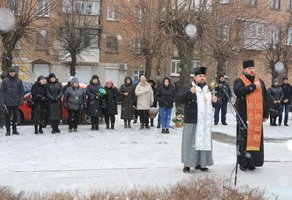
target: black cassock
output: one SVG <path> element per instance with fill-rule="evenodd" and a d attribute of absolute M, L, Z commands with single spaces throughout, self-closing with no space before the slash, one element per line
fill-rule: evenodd
<path fill-rule="evenodd" d="M 244 130 L 237 116 L 237 143 L 239 147 L 239 154 L 237 158 L 240 166 L 244 168 L 251 168 L 263 166 L 264 160 L 264 155 L 263 134 L 263 129 L 262 131 L 261 142 L 259 151 L 246 151 L 247 139 L 247 130 Z M 246 87 L 243 81 L 238 77 L 234 82 L 234 92 L 237 98 L 236 101 L 235 106 L 237 109 L 239 114 L 242 118 L 245 125 L 247 125 L 246 120 L 247 122 L 247 112 L 246 95 L 251 93 L 255 91 L 256 86 L 251 79 L 249 79 L 252 83 Z M 264 82 L 260 80 L 262 88 L 263 102 L 263 118 L 269 118 L 269 101 L 268 96 Z"/>

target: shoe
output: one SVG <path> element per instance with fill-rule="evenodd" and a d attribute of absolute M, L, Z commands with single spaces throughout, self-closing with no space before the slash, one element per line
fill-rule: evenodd
<path fill-rule="evenodd" d="M 200 168 L 200 170 L 204 172 L 208 171 L 208 168 L 206 167 L 204 168 Z"/>
<path fill-rule="evenodd" d="M 128 124 L 128 128 L 131 128 L 131 126 L 132 125 Z"/>
<path fill-rule="evenodd" d="M 164 129 L 162 129 L 161 133 L 166 133 L 166 130 Z"/>
<path fill-rule="evenodd" d="M 52 130 L 51 133 L 54 134 L 57 132 L 54 130 Z"/>
<path fill-rule="evenodd" d="M 201 169 L 201 165 L 197 165 L 195 168 L 195 169 L 200 170 Z"/>
<path fill-rule="evenodd" d="M 43 131 L 42 128 L 43 127 L 39 128 L 39 133 L 41 133 L 42 135 Z"/>
<path fill-rule="evenodd" d="M 133 123 L 136 124 L 137 123 L 137 119 L 134 119 Z"/>
<path fill-rule="evenodd" d="M 114 125 L 112 123 L 111 127 L 112 131 L 114 129 Z"/>
<path fill-rule="evenodd" d="M 95 130 L 99 130 L 99 125 L 96 125 L 95 128 Z"/>
<path fill-rule="evenodd" d="M 154 127 L 154 124 L 149 125 L 152 127 Z"/>
<path fill-rule="evenodd" d="M 218 125 L 218 123 L 214 123 L 214 125 Z"/>
<path fill-rule="evenodd" d="M 69 129 L 69 132 L 73 132 L 73 130 L 71 129 Z"/>
<path fill-rule="evenodd" d="M 107 126 L 106 124 L 106 129 L 110 129 L 108 124 Z"/>
<path fill-rule="evenodd" d="M 287 123 L 283 125 L 285 126 L 290 126 L 287 124 Z"/>
<path fill-rule="evenodd" d="M 16 131 L 12 131 L 14 132 L 11 134 L 17 135 L 21 134 L 20 133 Z"/>
<path fill-rule="evenodd" d="M 6 134 L 6 136 L 10 136 L 10 131 L 7 131 Z"/>
<path fill-rule="evenodd" d="M 93 125 L 92 124 L 91 130 L 95 130 L 95 126 Z"/>
<path fill-rule="evenodd" d="M 160 128 L 160 125 L 157 125 L 157 128 Z"/>
<path fill-rule="evenodd" d="M 240 167 L 239 167 L 241 171 L 246 171 L 247 168 L 240 165 Z"/>
<path fill-rule="evenodd" d="M 225 122 L 223 122 L 222 125 L 229 125 Z"/>
<path fill-rule="evenodd" d="M 278 126 L 281 126 L 281 123 L 278 123 Z"/>
<path fill-rule="evenodd" d="M 56 133 L 60 133 L 61 132 L 59 128 L 57 128 L 56 131 Z"/>
<path fill-rule="evenodd" d="M 190 167 L 184 167 L 183 170 L 184 173 L 190 173 Z"/>
<path fill-rule="evenodd" d="M 38 134 L 38 131 L 33 132 L 36 134 Z"/>
<path fill-rule="evenodd" d="M 140 130 L 144 129 L 144 126 L 142 124 L 140 127 Z"/>
<path fill-rule="evenodd" d="M 124 128 L 128 128 L 128 125 L 126 124 L 124 124 Z"/>
<path fill-rule="evenodd" d="M 149 125 L 146 125 L 145 127 L 146 129 L 150 129 Z"/>
<path fill-rule="evenodd" d="M 78 132 L 77 128 L 74 128 L 73 132 L 74 130 L 74 132 Z"/>
<path fill-rule="evenodd" d="M 251 170 L 255 170 L 257 168 L 249 166 L 248 169 Z"/>
<path fill-rule="evenodd" d="M 170 132 L 168 128 L 167 128 L 165 132 L 167 134 L 171 133 Z"/>

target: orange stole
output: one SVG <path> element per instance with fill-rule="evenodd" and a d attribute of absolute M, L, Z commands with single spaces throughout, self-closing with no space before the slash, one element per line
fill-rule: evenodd
<path fill-rule="evenodd" d="M 248 120 L 247 127 L 247 145 L 246 150 L 249 151 L 260 151 L 261 135 L 262 137 L 263 108 L 262 89 L 260 88 L 256 88 L 255 91 L 247 95 L 246 94 L 247 114 L 247 122 Z M 252 83 L 243 75 L 241 75 L 240 78 L 244 83 L 246 87 Z M 256 77 L 254 81 L 258 81 L 260 80 Z"/>

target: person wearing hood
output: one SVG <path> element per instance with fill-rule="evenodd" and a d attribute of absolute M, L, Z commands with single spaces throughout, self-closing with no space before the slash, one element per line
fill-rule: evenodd
<path fill-rule="evenodd" d="M 86 95 L 86 91 L 79 87 L 79 82 L 78 78 L 74 77 L 71 81 L 71 86 L 66 89 L 64 96 L 64 107 L 67 108 L 68 112 L 68 118 L 69 132 L 78 132 L 77 128 L 78 126 L 79 119 L 81 110 L 84 108 L 84 103 Z"/>
<path fill-rule="evenodd" d="M 283 78 L 283 82 L 281 86 L 284 95 L 282 103 L 282 108 L 281 113 L 279 119 L 279 123 L 281 126 L 282 120 L 282 113 L 284 110 L 284 126 L 290 126 L 288 125 L 289 113 L 289 107 L 292 97 L 292 86 L 289 84 L 288 79 L 289 78 L 285 77 Z"/>
<path fill-rule="evenodd" d="M 17 119 L 18 107 L 23 104 L 24 98 L 24 90 L 22 80 L 18 78 L 15 67 L 11 67 L 8 71 L 8 73 L 7 77 L 3 79 L 0 90 L 0 103 L 4 106 L 5 114 L 5 116 L 6 136 L 9 136 L 11 133 L 11 123 L 12 125 L 12 134 L 19 135 L 19 133 L 17 130 Z"/>
<path fill-rule="evenodd" d="M 105 87 L 104 86 L 106 92 L 105 97 L 106 107 L 104 111 L 105 117 L 106 129 L 110 129 L 108 128 L 114 129 L 115 119 L 115 115 L 119 114 L 118 113 L 117 106 L 117 98 L 119 95 L 118 89 L 116 88 L 110 79 L 109 78 L 106 82 Z M 111 128 L 109 125 L 109 120 L 111 123 Z"/>
<path fill-rule="evenodd" d="M 235 106 L 238 112 L 237 119 L 237 148 L 238 152 L 237 161 L 239 165 L 241 171 L 245 171 L 248 169 L 253 170 L 257 167 L 263 166 L 264 162 L 263 122 L 267 121 L 269 114 L 269 100 L 267 91 L 263 80 L 261 80 L 257 75 L 256 77 L 254 60 L 247 60 L 243 62 L 243 74 L 238 77 L 234 82 L 234 92 L 237 98 L 236 99 Z M 243 125 L 239 117 L 242 119 Z"/>
<path fill-rule="evenodd" d="M 62 103 L 61 101 L 63 88 L 61 83 L 59 82 L 54 73 L 50 73 L 47 80 L 47 91 L 49 114 L 49 119 L 51 123 L 52 130 L 51 132 L 52 134 L 59 133 L 60 133 L 59 125 L 60 121 L 62 118 Z"/>
<path fill-rule="evenodd" d="M 182 163 L 184 164 L 183 173 L 190 173 L 190 168 L 193 167 L 198 170 L 204 171 L 208 171 L 207 166 L 213 165 L 212 142 L 211 134 L 212 118 L 213 112 L 212 107 L 216 106 L 217 101 L 217 97 L 214 95 L 212 95 L 206 83 L 206 67 L 199 67 L 194 69 L 194 75 L 193 82 L 180 90 L 177 96 L 177 102 L 180 102 L 184 104 L 184 124 L 182 140 Z"/>
<path fill-rule="evenodd" d="M 102 98 L 105 98 L 98 92 L 102 89 L 103 89 L 100 84 L 99 78 L 97 75 L 93 75 L 91 79 L 89 84 L 88 84 L 86 89 L 86 93 L 88 97 L 87 106 L 87 111 L 91 118 L 91 130 L 99 130 L 99 119 L 102 115 L 102 111 L 101 107 L 102 103 Z"/>
<path fill-rule="evenodd" d="M 271 106 L 270 111 L 270 125 L 273 126 L 277 126 L 277 123 L 276 124 L 277 118 L 278 118 L 280 118 L 280 114 L 282 114 L 281 109 L 281 105 L 284 95 L 282 88 L 281 88 L 277 79 L 276 78 L 273 82 L 273 83 L 271 86 L 268 90 L 268 94 L 270 95 Z M 281 119 L 279 119 L 278 124 L 279 125 L 281 125 L 280 120 Z"/>
<path fill-rule="evenodd" d="M 160 86 L 157 90 L 156 94 L 156 98 L 159 103 L 160 123 L 162 127 L 162 133 L 166 133 L 167 134 L 169 133 L 169 129 L 171 118 L 172 111 L 173 105 L 175 101 L 175 91 L 173 86 L 171 86 L 171 82 L 170 78 L 166 77 L 163 80 L 162 86 Z"/>
<path fill-rule="evenodd" d="M 35 134 L 42 133 L 43 133 L 43 130 L 42 129 L 45 122 L 45 117 L 47 106 L 47 100 L 48 100 L 46 92 L 47 89 L 46 84 L 46 78 L 42 75 L 40 75 L 37 79 L 37 80 L 32 86 L 31 93 L 33 104 L 32 112 L 33 120 L 35 127 Z"/>
<path fill-rule="evenodd" d="M 227 125 L 226 120 L 227 108 L 228 100 L 231 98 L 232 94 L 229 85 L 225 80 L 225 79 L 224 75 L 220 75 L 217 82 L 218 86 L 215 89 L 217 93 L 218 98 L 218 102 L 216 108 L 215 106 L 214 119 L 214 125 L 217 125 L 219 121 L 219 117 L 220 111 L 221 109 L 221 124 L 223 125 Z"/>
<path fill-rule="evenodd" d="M 125 120 L 124 121 L 124 128 L 131 128 L 131 120 L 135 119 L 134 118 L 134 110 L 133 105 L 134 107 L 135 90 L 135 86 L 134 86 L 131 78 L 129 77 L 125 77 L 124 84 L 122 84 L 119 90 L 119 92 L 121 96 L 121 119 Z"/>

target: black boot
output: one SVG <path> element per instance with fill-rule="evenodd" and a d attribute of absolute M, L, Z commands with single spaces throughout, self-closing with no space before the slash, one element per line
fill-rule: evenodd
<path fill-rule="evenodd" d="M 42 126 L 43 125 L 39 125 L 39 133 L 43 134 L 41 133 L 43 133 Z"/>
<path fill-rule="evenodd" d="M 190 173 L 190 167 L 184 167 L 183 170 L 184 173 Z"/>
<path fill-rule="evenodd" d="M 35 127 L 35 132 L 33 133 L 38 134 L 38 125 L 34 125 Z"/>
<path fill-rule="evenodd" d="M 10 136 L 10 131 L 7 131 L 6 134 L 6 136 Z"/>
<path fill-rule="evenodd" d="M 52 129 L 51 133 L 54 134 L 56 133 L 55 127 L 56 129 L 55 125 L 55 121 L 51 121 L 51 125 Z"/>
<path fill-rule="evenodd" d="M 109 127 L 109 123 L 106 123 L 106 129 L 111 129 Z"/>
<path fill-rule="evenodd" d="M 166 127 L 165 133 L 168 134 L 170 133 L 169 129 L 167 128 Z"/>
<path fill-rule="evenodd" d="M 131 120 L 128 120 L 128 128 L 131 128 Z"/>
<path fill-rule="evenodd" d="M 127 120 L 124 120 L 124 128 L 128 128 Z"/>
<path fill-rule="evenodd" d="M 55 125 L 56 128 L 55 129 L 56 133 L 60 133 L 61 132 L 58 126 L 58 122 L 56 122 Z"/>
<path fill-rule="evenodd" d="M 151 123 L 150 126 L 153 127 L 154 127 L 154 119 L 152 118 L 150 119 Z"/>
<path fill-rule="evenodd" d="M 97 120 L 97 123 L 95 125 L 95 130 L 99 130 L 99 120 Z"/>
<path fill-rule="evenodd" d="M 111 123 L 111 129 L 114 129 L 114 123 Z"/>
<path fill-rule="evenodd" d="M 140 130 L 144 129 L 144 125 L 141 125 L 140 128 Z"/>

